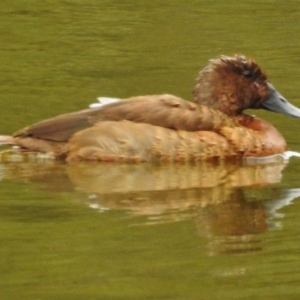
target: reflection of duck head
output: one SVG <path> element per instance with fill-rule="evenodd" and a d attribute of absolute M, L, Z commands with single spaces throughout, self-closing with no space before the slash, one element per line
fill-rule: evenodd
<path fill-rule="evenodd" d="M 151 161 L 155 160 L 182 161 L 232 157 L 267 156 L 284 152 L 287 147 L 284 138 L 271 124 L 253 117 L 242 114 L 243 110 L 250 108 L 261 108 L 300 117 L 300 110 L 287 102 L 274 88 L 269 82 L 257 63 L 242 56 L 238 55 L 234 57 L 223 56 L 210 62 L 208 66 L 200 72 L 194 92 L 194 103 L 169 95 L 139 96 L 118 101 L 114 98 L 112 103 L 73 113 L 61 115 L 41 122 L 25 128 L 16 133 L 14 137 L 0 136 L 0 142 L 8 144 L 14 144 L 30 150 L 50 153 L 57 158 L 65 158 L 69 161 L 74 160 L 127 161 Z"/>

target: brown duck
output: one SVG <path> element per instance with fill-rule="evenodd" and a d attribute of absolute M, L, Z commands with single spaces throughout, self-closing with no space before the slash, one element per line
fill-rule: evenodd
<path fill-rule="evenodd" d="M 184 161 L 232 158 L 255 157 L 263 157 L 282 153 L 288 148 L 282 135 L 268 122 L 242 113 L 246 109 L 265 109 L 300 118 L 300 110 L 284 99 L 267 80 L 267 77 L 255 61 L 240 55 L 232 57 L 223 56 L 210 62 L 199 74 L 193 94 L 194 98 L 192 103 L 172 95 L 161 95 L 141 96 L 125 99 L 101 106 L 62 115 L 36 123 L 19 131 L 12 136 L 0 136 L 0 143 L 18 145 L 23 151 L 29 151 L 47 153 L 55 158 L 69 161 L 84 160 L 107 161 Z"/>

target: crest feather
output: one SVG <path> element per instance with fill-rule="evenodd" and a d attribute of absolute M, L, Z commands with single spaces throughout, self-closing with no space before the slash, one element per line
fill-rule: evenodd
<path fill-rule="evenodd" d="M 267 80 L 267 78 L 265 74 L 262 70 L 258 65 L 255 60 L 246 57 L 246 56 L 239 54 L 237 54 L 233 56 L 232 57 L 223 55 L 220 56 L 220 58 L 216 59 L 210 61 L 213 66 L 217 67 L 221 66 L 233 71 L 239 74 L 245 74 L 246 70 L 257 82 L 263 82 Z"/>

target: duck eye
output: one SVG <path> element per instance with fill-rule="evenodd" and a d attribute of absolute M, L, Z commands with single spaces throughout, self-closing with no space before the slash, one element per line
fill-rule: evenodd
<path fill-rule="evenodd" d="M 242 73 L 245 78 L 249 78 L 248 79 L 253 77 L 253 74 L 248 70 L 244 70 L 246 71 L 242 71 L 244 72 Z"/>

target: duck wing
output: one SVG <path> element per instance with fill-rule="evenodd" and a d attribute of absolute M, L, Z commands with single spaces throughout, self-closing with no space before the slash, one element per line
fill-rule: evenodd
<path fill-rule="evenodd" d="M 60 115 L 59 116 L 44 120 L 22 129 L 15 133 L 13 137 L 21 137 L 19 138 L 29 137 L 48 140 L 50 141 L 63 142 L 67 141 L 74 133 L 86 128 L 93 126 L 89 116 L 90 112 L 89 110 L 82 111 Z"/>
<path fill-rule="evenodd" d="M 97 108 L 93 108 L 71 113 L 60 115 L 56 117 L 48 119 L 27 127 L 14 134 L 15 137 L 30 137 L 60 142 L 66 142 L 75 133 L 103 121 L 118 121 L 127 120 L 133 122 L 150 124 L 176 130 L 194 131 L 207 130 L 216 130 L 224 126 L 232 127 L 236 123 L 223 113 L 182 99 L 171 95 L 155 95 L 153 96 L 142 96 L 125 99 Z"/>

